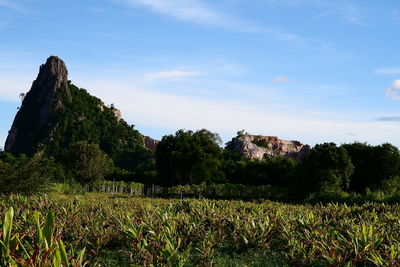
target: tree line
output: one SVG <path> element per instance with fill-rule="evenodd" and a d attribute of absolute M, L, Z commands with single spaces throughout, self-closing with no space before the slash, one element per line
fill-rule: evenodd
<path fill-rule="evenodd" d="M 115 165 L 110 156 L 100 149 L 99 145 L 81 141 L 71 144 L 56 160 L 43 152 L 39 152 L 30 157 L 22 155 L 15 156 L 4 152 L 0 152 L 0 193 L 23 193 L 30 194 L 46 191 L 46 185 L 52 182 L 72 181 L 84 185 L 90 185 L 102 180 L 118 180 L 128 182 L 136 181 L 147 185 L 155 184 L 165 187 L 206 184 L 239 184 L 249 186 L 268 186 L 274 190 L 284 192 L 288 199 L 303 199 L 312 194 L 320 194 L 336 192 L 355 193 L 382 190 L 393 193 L 400 187 L 400 154 L 398 148 L 388 143 L 376 146 L 365 143 L 355 143 L 338 145 L 334 143 L 317 144 L 303 160 L 297 160 L 283 157 L 265 158 L 261 160 L 246 159 L 239 153 L 221 147 L 221 140 L 218 135 L 207 130 L 203 129 L 196 131 L 179 130 L 173 135 L 167 135 L 163 137 L 150 161 L 138 163 L 144 165 L 124 169 Z M 131 170 L 143 170 L 138 173 Z"/>

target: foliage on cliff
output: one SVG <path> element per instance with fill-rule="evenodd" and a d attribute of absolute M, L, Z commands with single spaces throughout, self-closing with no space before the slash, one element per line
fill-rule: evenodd
<path fill-rule="evenodd" d="M 144 162 L 152 157 L 152 152 L 144 147 L 142 136 L 134 127 L 129 125 L 123 120 L 118 120 L 114 114 L 114 108 L 105 106 L 101 100 L 91 95 L 84 89 L 80 89 L 70 83 L 69 85 L 72 102 L 68 101 L 64 90 L 60 90 L 56 96 L 49 117 L 48 143 L 45 150 L 52 155 L 58 156 L 64 154 L 67 150 L 69 145 L 81 141 L 99 145 L 102 150 L 107 153 L 118 167 L 129 170 L 134 170 L 139 163 Z"/>
<path fill-rule="evenodd" d="M 92 144 L 98 144 L 101 149 L 108 154 L 118 167 L 128 170 L 134 170 L 137 165 L 151 159 L 153 153 L 144 147 L 142 136 L 132 125 L 128 125 L 124 120 L 118 120 L 114 114 L 114 108 L 105 106 L 103 102 L 98 98 L 90 95 L 85 89 L 81 89 L 69 82 L 68 92 L 64 87 L 57 91 L 53 100 L 48 117 L 48 123 L 40 133 L 30 139 L 25 145 L 24 153 L 29 155 L 42 148 L 48 156 L 49 155 L 60 158 L 67 153 L 70 145 L 81 141 L 85 141 Z M 34 112 L 29 113 L 23 112 L 21 117 L 23 121 L 29 121 L 36 118 L 25 118 L 28 116 L 39 116 Z M 24 131 L 30 133 L 29 124 L 24 126 Z M 30 110 L 29 106 L 26 110 Z"/>

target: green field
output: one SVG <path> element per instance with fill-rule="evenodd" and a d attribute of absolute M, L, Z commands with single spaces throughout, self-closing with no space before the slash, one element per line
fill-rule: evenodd
<path fill-rule="evenodd" d="M 332 205 L 291 205 L 268 201 L 246 202 L 241 201 L 185 200 L 174 200 L 143 198 L 132 198 L 125 195 L 87 194 L 78 196 L 50 195 L 39 197 L 26 197 L 14 195 L 0 198 L 1 230 L 0 237 L 0 265 L 66 265 L 67 260 L 69 265 L 112 266 L 294 266 L 354 266 L 377 265 L 398 266 L 400 259 L 400 206 L 368 203 L 360 206 Z M 13 210 L 13 222 L 11 218 L 11 206 Z"/>

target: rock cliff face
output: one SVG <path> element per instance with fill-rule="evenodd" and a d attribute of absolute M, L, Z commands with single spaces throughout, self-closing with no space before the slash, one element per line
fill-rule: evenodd
<path fill-rule="evenodd" d="M 251 159 L 262 159 L 266 157 L 284 156 L 285 157 L 297 159 L 301 159 L 305 156 L 311 151 L 311 146 L 303 144 L 297 141 L 282 140 L 277 137 L 271 136 L 266 136 L 252 135 L 246 134 L 234 138 L 228 143 L 226 148 L 234 152 L 238 152 L 245 157 Z"/>
<path fill-rule="evenodd" d="M 144 142 L 145 147 L 151 150 L 155 151 L 157 147 L 158 143 L 160 143 L 160 141 L 152 138 L 148 136 L 143 136 Z"/>
<path fill-rule="evenodd" d="M 122 115 L 120 110 L 115 108 L 113 108 L 111 109 L 114 114 L 115 118 L 119 121 L 122 119 Z"/>
<path fill-rule="evenodd" d="M 30 151 L 25 150 L 26 147 L 39 142 L 48 121 L 51 108 L 55 95 L 59 90 L 63 90 L 69 100 L 71 100 L 71 95 L 68 83 L 68 71 L 63 61 L 56 56 L 52 56 L 47 59 L 45 64 L 41 65 L 39 73 L 30 90 L 26 95 L 22 103 L 21 107 L 17 113 L 6 141 L 4 150 L 15 154 L 24 153 L 31 154 Z M 61 103 L 56 104 L 61 105 Z"/>

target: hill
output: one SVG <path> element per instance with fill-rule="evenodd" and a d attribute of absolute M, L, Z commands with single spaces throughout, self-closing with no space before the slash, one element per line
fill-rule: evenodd
<path fill-rule="evenodd" d="M 136 130 L 133 125 L 129 125 L 122 119 L 119 111 L 112 106 L 108 107 L 98 98 L 91 95 L 84 89 L 77 87 L 68 80 L 68 71 L 63 61 L 55 56 L 51 56 L 40 68 L 39 73 L 30 90 L 23 99 L 22 104 L 14 119 L 5 144 L 5 151 L 14 154 L 25 154 L 30 156 L 40 150 L 44 150 L 46 154 L 59 158 L 68 148 L 70 144 L 80 141 L 85 141 L 96 144 L 113 159 L 115 165 L 123 169 L 132 170 L 140 163 L 145 163 L 153 157 L 153 152 L 145 147 L 143 135 Z"/>

